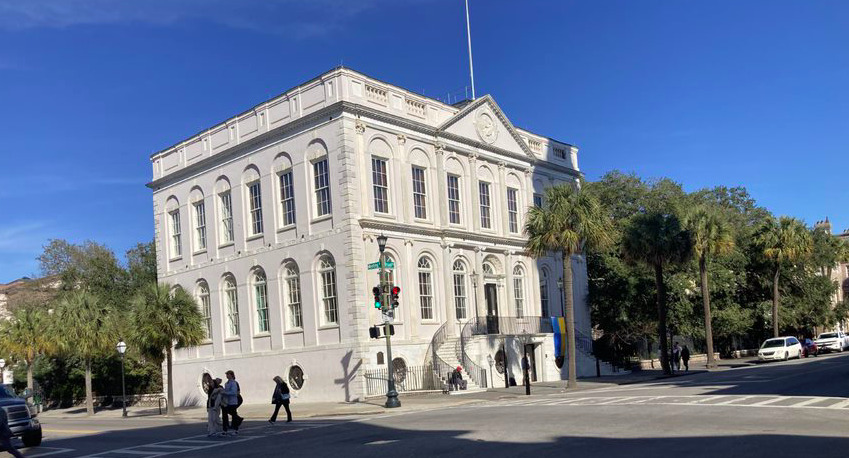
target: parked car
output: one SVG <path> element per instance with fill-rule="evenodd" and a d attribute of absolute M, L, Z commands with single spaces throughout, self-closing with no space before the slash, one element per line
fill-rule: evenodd
<path fill-rule="evenodd" d="M 809 355 L 818 356 L 819 349 L 815 341 L 809 338 L 805 338 L 802 343 L 803 354 L 806 359 Z"/>
<path fill-rule="evenodd" d="M 32 447 L 40 445 L 42 441 L 42 428 L 37 417 L 36 409 L 32 406 L 28 404 L 26 397 L 18 397 L 10 385 L 0 385 L 0 408 L 3 408 L 6 412 L 10 429 L 14 436 L 20 437 L 26 447 Z"/>
<path fill-rule="evenodd" d="M 821 333 L 815 341 L 821 351 L 833 351 L 842 352 L 849 346 L 849 342 L 847 342 L 847 336 L 841 331 L 836 331 L 834 332 Z"/>
<path fill-rule="evenodd" d="M 766 340 L 759 349 L 758 354 L 759 361 L 776 360 L 787 360 L 791 358 L 801 358 L 803 352 L 801 343 L 794 337 L 779 337 Z"/>

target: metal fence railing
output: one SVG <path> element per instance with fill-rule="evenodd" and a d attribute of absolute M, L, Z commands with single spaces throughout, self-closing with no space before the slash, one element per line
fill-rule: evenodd
<path fill-rule="evenodd" d="M 472 335 L 498 334 L 505 335 L 540 334 L 549 333 L 553 332 L 552 324 L 549 317 L 529 316 L 523 317 L 501 316 L 487 316 L 476 318 L 472 320 L 471 329 Z"/>
<path fill-rule="evenodd" d="M 441 389 L 441 384 L 437 379 L 432 367 L 426 366 L 406 366 L 402 367 L 396 367 L 394 373 L 396 389 L 399 393 L 404 392 L 434 390 Z M 374 396 L 385 395 L 388 389 L 388 368 L 365 370 L 365 376 L 367 387 L 367 396 Z"/>

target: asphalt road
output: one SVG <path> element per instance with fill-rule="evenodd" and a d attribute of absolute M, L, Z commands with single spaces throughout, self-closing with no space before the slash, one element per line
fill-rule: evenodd
<path fill-rule="evenodd" d="M 562 393 L 552 393 L 530 396 L 509 396 L 477 404 L 415 412 L 400 412 L 378 416 L 314 419 L 272 426 L 247 421 L 238 437 L 208 439 L 203 424 L 162 419 L 52 420 L 45 422 L 46 437 L 43 446 L 25 451 L 28 456 L 138 458 L 161 456 L 198 457 L 205 456 L 265 457 L 270 456 L 407 457 L 451 455 L 496 457 L 547 456 L 606 457 L 610 456 L 649 457 L 671 456 L 702 457 L 758 457 L 849 456 L 849 353 L 795 361 L 772 363 L 718 372 L 696 374 L 653 382 Z"/>

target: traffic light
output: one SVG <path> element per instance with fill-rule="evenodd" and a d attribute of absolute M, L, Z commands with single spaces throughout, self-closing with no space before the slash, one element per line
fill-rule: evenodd
<path fill-rule="evenodd" d="M 394 331 L 394 325 L 389 324 L 391 325 L 389 325 L 390 336 L 394 336 L 395 332 Z"/>
<path fill-rule="evenodd" d="M 369 328 L 369 332 L 370 338 L 375 339 L 376 339 L 380 338 L 380 334 L 379 327 L 377 326 L 373 326 Z"/>
<path fill-rule="evenodd" d="M 402 289 L 398 286 L 393 286 L 391 290 L 391 301 L 390 303 L 393 309 L 398 307 L 399 305 L 399 297 L 401 290 Z"/>
<path fill-rule="evenodd" d="M 374 296 L 374 306 L 377 310 L 382 308 L 381 297 L 381 289 L 379 286 L 375 286 L 372 291 Z"/>

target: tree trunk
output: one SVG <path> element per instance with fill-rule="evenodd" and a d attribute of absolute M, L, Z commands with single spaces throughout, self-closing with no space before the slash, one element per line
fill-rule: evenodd
<path fill-rule="evenodd" d="M 92 388 L 92 377 L 91 360 L 86 358 L 85 363 L 85 381 L 86 401 L 86 405 L 87 415 L 94 415 L 93 397 Z"/>
<path fill-rule="evenodd" d="M 773 307 L 772 311 L 773 325 L 774 337 L 779 337 L 778 309 L 779 305 L 779 284 L 780 266 L 777 266 L 774 277 L 773 286 Z"/>
<path fill-rule="evenodd" d="M 710 368 L 716 367 L 714 356 L 714 351 L 712 331 L 712 323 L 710 303 L 710 295 L 707 272 L 706 269 L 706 261 L 704 257 L 700 257 L 699 263 L 701 282 L 701 287 L 703 299 L 705 327 L 705 334 L 707 357 L 707 367 Z"/>
<path fill-rule="evenodd" d="M 166 350 L 167 370 L 167 415 L 171 416 L 175 415 L 173 382 L 172 365 L 172 350 L 170 347 Z"/>
<path fill-rule="evenodd" d="M 34 390 L 34 377 L 33 373 L 34 373 L 33 361 L 27 361 L 27 388 L 30 390 L 31 394 Z"/>
<path fill-rule="evenodd" d="M 658 311 L 658 330 L 660 341 L 660 360 L 662 369 L 665 374 L 671 375 L 671 371 L 668 356 L 667 318 L 666 301 L 666 294 L 663 276 L 663 267 L 660 262 L 654 265 L 655 270 L 656 292 L 657 296 L 656 299 Z"/>
<path fill-rule="evenodd" d="M 563 290 L 565 305 L 565 313 L 567 347 L 567 365 L 568 377 L 567 388 L 577 388 L 576 338 L 575 331 L 574 311 L 573 288 L 572 272 L 571 255 L 565 252 L 563 254 Z"/>

